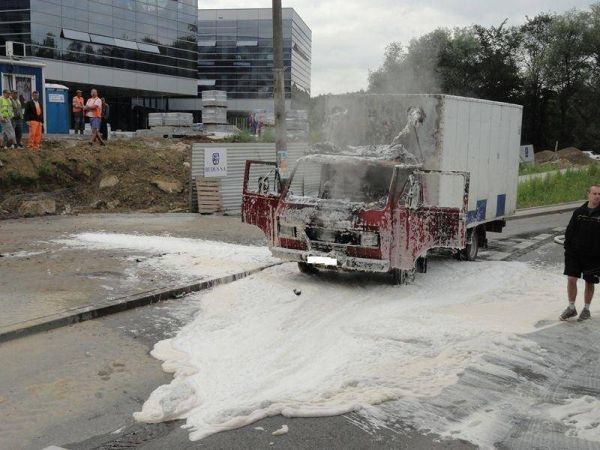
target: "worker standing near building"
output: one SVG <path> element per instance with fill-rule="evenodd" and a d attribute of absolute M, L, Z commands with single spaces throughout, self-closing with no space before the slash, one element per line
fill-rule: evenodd
<path fill-rule="evenodd" d="M 92 135 L 89 144 L 92 145 L 97 140 L 102 146 L 106 144 L 103 141 L 99 131 L 100 130 L 102 113 L 102 101 L 98 96 L 97 89 L 91 89 L 91 97 L 87 101 L 84 110 L 86 116 L 90 119 L 90 123 Z"/>
<path fill-rule="evenodd" d="M 22 140 L 23 118 L 23 107 L 21 102 L 18 97 L 18 92 L 14 89 L 11 94 L 11 98 L 13 109 L 13 116 L 12 123 L 15 134 L 15 139 L 17 147 L 23 148 Z"/>
<path fill-rule="evenodd" d="M 10 97 L 10 90 L 4 90 L 1 98 L 0 96 L 0 122 L 2 126 L 2 133 L 4 144 L 4 148 L 15 148 L 15 132 L 12 123 L 13 115 L 14 117 L 12 100 Z"/>
<path fill-rule="evenodd" d="M 37 91 L 32 92 L 32 99 L 25 104 L 25 119 L 27 122 L 29 129 L 29 135 L 28 148 L 34 150 L 39 150 L 42 138 L 42 130 L 44 119 L 42 106 L 39 101 L 39 95 Z"/>
<path fill-rule="evenodd" d="M 72 100 L 72 107 L 73 121 L 74 133 L 83 135 L 84 133 L 85 120 L 84 119 L 84 108 L 85 102 L 81 90 L 77 90 L 75 95 Z"/>

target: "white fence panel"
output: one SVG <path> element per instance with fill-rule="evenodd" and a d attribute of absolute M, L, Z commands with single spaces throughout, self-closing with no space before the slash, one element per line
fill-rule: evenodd
<path fill-rule="evenodd" d="M 224 212 L 230 214 L 237 214 L 241 213 L 242 192 L 245 162 L 247 160 L 275 161 L 275 143 L 246 143 L 234 144 L 230 143 L 214 144 L 196 143 L 192 145 L 191 190 L 190 211 L 197 211 L 197 199 L 194 184 L 195 178 L 204 176 L 205 159 L 205 149 L 227 148 L 227 175 L 219 179 Z M 291 170 L 299 158 L 305 155 L 309 145 L 305 143 L 289 143 L 288 148 L 288 164 Z"/>

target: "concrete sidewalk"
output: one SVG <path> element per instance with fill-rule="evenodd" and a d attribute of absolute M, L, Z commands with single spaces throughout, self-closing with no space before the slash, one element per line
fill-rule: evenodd
<path fill-rule="evenodd" d="M 21 335 L 28 329 L 42 330 L 59 324 L 64 325 L 107 313 L 145 304 L 231 280 L 263 266 L 259 263 L 215 271 L 215 275 L 199 276 L 193 281 L 149 266 L 145 262 L 159 259 L 162 255 L 145 252 L 117 249 L 103 249 L 93 250 L 62 245 L 54 241 L 67 238 L 77 233 L 90 232 L 121 233 L 199 239 L 265 247 L 266 243 L 263 233 L 256 227 L 242 224 L 239 217 L 215 216 L 202 216 L 195 214 L 96 214 L 76 216 L 55 216 L 40 218 L 0 221 L 0 310 L 0 340 Z"/>
<path fill-rule="evenodd" d="M 513 220 L 533 217 L 552 214 L 563 213 L 570 213 L 583 204 L 587 200 L 579 200 L 581 201 L 560 204 L 537 207 L 518 209 L 514 215 L 506 219 Z"/>

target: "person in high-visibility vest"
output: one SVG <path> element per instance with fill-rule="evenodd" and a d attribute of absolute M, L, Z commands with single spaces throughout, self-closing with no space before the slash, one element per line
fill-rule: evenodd
<path fill-rule="evenodd" d="M 12 120 L 14 115 L 13 110 L 13 106 L 9 90 L 4 90 L 1 98 L 0 96 L 0 122 L 2 126 L 2 133 L 4 144 L 3 148 L 15 148 L 16 141 L 15 140 L 15 133 L 12 124 Z"/>
<path fill-rule="evenodd" d="M 25 106 L 25 120 L 27 121 L 29 128 L 29 135 L 28 148 L 35 150 L 39 150 L 42 138 L 42 129 L 44 120 L 43 109 L 39 99 L 39 95 L 37 91 L 32 92 L 32 100 L 28 101 Z"/>
<path fill-rule="evenodd" d="M 77 90 L 76 93 L 72 100 L 72 107 L 73 121 L 74 133 L 83 135 L 85 122 L 84 115 L 84 110 L 85 102 L 81 90 Z"/>
<path fill-rule="evenodd" d="M 103 147 L 105 144 L 100 135 L 99 130 L 101 125 L 102 109 L 102 101 L 98 96 L 97 89 L 91 89 L 91 97 L 88 99 L 84 108 L 84 112 L 88 118 L 89 116 L 92 135 L 91 139 L 89 143 L 91 146 L 96 140 L 100 143 Z"/>

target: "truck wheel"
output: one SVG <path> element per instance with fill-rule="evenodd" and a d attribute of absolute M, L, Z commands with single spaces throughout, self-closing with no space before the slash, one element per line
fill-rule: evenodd
<path fill-rule="evenodd" d="M 408 284 L 412 280 L 414 280 L 414 271 L 410 271 L 398 269 L 392 269 L 391 273 L 393 282 L 393 284 L 397 285 L 401 285 Z"/>
<path fill-rule="evenodd" d="M 420 257 L 416 260 L 415 269 L 417 273 L 425 273 L 427 272 L 428 262 L 427 257 Z"/>
<path fill-rule="evenodd" d="M 470 241 L 462 252 L 463 259 L 469 261 L 475 261 L 477 257 L 480 244 L 480 238 L 481 234 L 478 226 L 472 230 Z"/>
<path fill-rule="evenodd" d="M 298 267 L 300 271 L 301 272 L 305 274 L 314 274 L 318 273 L 318 269 L 314 266 L 305 262 L 298 262 Z"/>

